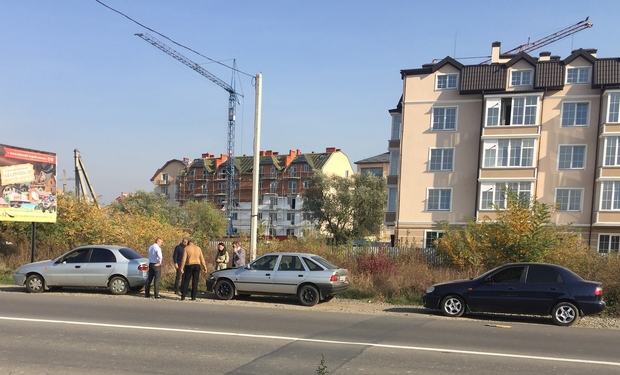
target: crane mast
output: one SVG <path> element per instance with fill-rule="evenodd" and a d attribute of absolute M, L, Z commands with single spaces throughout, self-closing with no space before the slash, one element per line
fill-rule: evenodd
<path fill-rule="evenodd" d="M 593 27 L 592 23 L 588 22 L 589 17 L 586 17 L 586 19 L 552 34 L 546 36 L 533 42 L 528 42 L 512 49 L 504 52 L 501 54 L 514 54 L 520 52 L 530 52 L 562 39 L 585 29 Z M 491 58 L 482 62 L 481 65 L 491 63 Z"/>
<path fill-rule="evenodd" d="M 232 211 L 233 207 L 235 186 L 234 187 L 234 180 L 235 171 L 234 158 L 235 128 L 236 112 L 236 105 L 238 101 L 238 94 L 235 90 L 234 85 L 234 71 L 233 74 L 232 85 L 228 84 L 203 68 L 199 65 L 163 43 L 147 33 L 139 33 L 134 35 L 136 35 L 177 60 L 221 87 L 229 93 L 228 118 L 227 153 L 226 184 L 226 201 L 225 205 L 226 211 L 226 215 L 229 221 L 227 232 L 227 236 L 232 236 L 233 232 L 232 221 Z M 232 68 L 236 71 L 236 65 Z"/>

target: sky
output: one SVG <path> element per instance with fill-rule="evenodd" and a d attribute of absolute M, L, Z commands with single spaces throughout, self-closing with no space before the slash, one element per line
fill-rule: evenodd
<path fill-rule="evenodd" d="M 57 153 L 57 186 L 73 189 L 74 149 L 78 149 L 96 194 L 105 205 L 124 192 L 153 191 L 152 177 L 169 159 L 198 158 L 204 153 L 227 154 L 228 114 L 228 93 L 221 87 L 134 35 L 147 32 L 229 84 L 234 77 L 236 90 L 243 96 L 237 106 L 235 155 L 253 155 L 255 104 L 254 75 L 262 73 L 261 150 L 323 152 L 329 147 L 339 148 L 354 162 L 386 152 L 392 122 L 387 110 L 395 108 L 402 92 L 401 72 L 450 55 L 465 64 L 477 64 L 490 55 L 493 41 L 502 42 L 502 52 L 546 36 L 588 18 L 595 25 L 530 54 L 535 57 L 543 50 L 564 58 L 577 48 L 597 48 L 599 57 L 620 57 L 617 22 L 620 1 L 524 0 L 518 2 L 496 1 L 438 1 L 358 0 L 324 1 L 264 0 L 191 1 L 135 0 L 2 0 L 0 4 L 0 144 Z M 241 73 L 233 75 L 233 60 Z M 171 41 L 193 49 L 198 54 L 178 46 Z M 143 26 L 166 36 L 170 41 Z"/>

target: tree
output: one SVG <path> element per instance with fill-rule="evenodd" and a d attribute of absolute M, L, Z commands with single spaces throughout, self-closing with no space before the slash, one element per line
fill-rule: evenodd
<path fill-rule="evenodd" d="M 132 215 L 138 215 L 158 218 L 172 225 L 177 225 L 184 219 L 184 215 L 180 206 L 172 204 L 169 201 L 164 195 L 140 190 L 122 198 L 118 201 L 111 204 L 109 208 L 112 213 L 120 212 Z"/>
<path fill-rule="evenodd" d="M 205 202 L 198 202 L 190 201 L 181 206 L 184 213 L 182 222 L 180 223 L 185 229 L 196 243 L 206 245 L 210 239 L 224 236 L 228 221 L 224 214 L 220 210 L 215 208 L 212 204 Z"/>
<path fill-rule="evenodd" d="M 356 174 L 349 178 L 337 176 L 327 176 L 321 173 L 317 173 L 311 178 L 309 187 L 305 192 L 303 198 L 304 212 L 311 214 L 316 224 L 317 229 L 326 231 L 331 235 L 335 244 L 343 244 L 352 239 L 378 234 L 383 220 L 383 216 L 387 200 L 387 189 L 384 179 L 371 174 Z"/>

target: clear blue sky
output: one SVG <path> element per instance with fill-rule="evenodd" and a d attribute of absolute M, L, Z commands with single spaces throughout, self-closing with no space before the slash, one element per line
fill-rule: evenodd
<path fill-rule="evenodd" d="M 263 73 L 263 107 L 261 149 L 285 153 L 290 149 L 321 152 L 327 147 L 339 147 L 353 162 L 385 152 L 391 128 L 388 110 L 395 107 L 401 93 L 400 70 L 414 68 L 449 55 L 457 58 L 489 56 L 492 42 L 501 41 L 503 51 L 559 30 L 588 17 L 595 26 L 542 49 L 564 58 L 577 48 L 598 48 L 599 57 L 620 57 L 620 45 L 617 40 L 620 1 L 463 1 L 289 1 L 224 1 L 100 0 L 129 17 L 210 58 L 231 65 L 234 58 L 240 70 L 251 75 Z M 228 92 L 134 35 L 148 30 L 92 0 L 5 0 L 0 2 L 0 143 L 53 152 L 58 154 L 58 182 L 61 187 L 63 169 L 73 178 L 73 149 L 79 149 L 97 194 L 107 204 L 123 191 L 152 190 L 151 177 L 169 159 L 196 158 L 203 153 L 226 154 Z M 254 90 L 249 76 L 237 77 L 237 89 L 246 96 L 238 107 L 235 155 L 253 154 Z M 232 71 L 157 37 L 226 82 L 231 81 Z M 465 64 L 478 63 L 481 59 L 462 59 Z"/>

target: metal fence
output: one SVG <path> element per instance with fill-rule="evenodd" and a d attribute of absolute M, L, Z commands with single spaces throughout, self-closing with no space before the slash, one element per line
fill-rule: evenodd
<path fill-rule="evenodd" d="M 437 266 L 449 264 L 449 258 L 438 254 L 436 248 L 420 248 L 402 247 L 380 246 L 354 246 L 345 248 L 333 246 L 331 251 L 341 251 L 345 250 L 349 256 L 354 256 L 366 253 L 367 254 L 371 254 L 392 257 L 396 257 L 401 254 L 409 254 L 413 253 L 430 264 Z"/>

